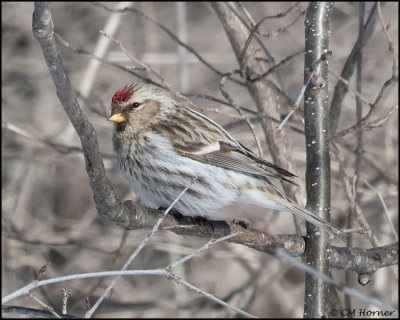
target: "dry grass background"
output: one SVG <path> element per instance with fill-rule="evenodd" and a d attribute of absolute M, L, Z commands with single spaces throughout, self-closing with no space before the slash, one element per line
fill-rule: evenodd
<path fill-rule="evenodd" d="M 31 31 L 33 3 L 2 3 L 2 297 L 33 280 L 31 274 L 50 261 L 47 277 L 87 272 L 118 269 L 149 230 L 127 232 L 100 219 L 95 208 L 82 155 L 78 152 L 65 152 L 40 141 L 45 139 L 71 146 L 80 146 L 79 141 L 58 100 L 40 48 Z M 186 280 L 244 310 L 260 316 L 301 317 L 303 308 L 304 273 L 275 258 L 240 245 L 223 243 L 187 262 L 179 272 Z M 140 276 L 120 278 L 110 298 L 105 301 L 96 314 L 100 317 L 212 317 L 233 316 L 231 312 L 163 278 Z M 398 120 L 396 112 L 383 126 L 364 133 L 364 160 L 362 164 L 359 203 L 372 229 L 383 245 L 395 242 L 379 198 L 363 181 L 367 180 L 383 197 L 395 226 L 398 222 Z M 186 52 L 188 79 L 183 82 L 179 80 L 176 43 L 157 27 L 136 15 L 124 14 L 115 36 L 135 57 L 149 64 L 175 89 L 186 88 L 184 93 L 207 94 L 223 99 L 219 89 L 220 77 L 208 69 L 191 54 Z M 209 3 L 186 3 L 187 25 L 187 43 L 221 71 L 228 72 L 239 68 L 223 28 Z M 101 8 L 86 2 L 74 3 L 59 2 L 51 4 L 56 31 L 73 46 L 92 52 L 110 13 Z M 138 80 L 131 75 L 104 63 L 97 73 L 90 96 L 81 106 L 96 129 L 101 150 L 104 154 L 113 156 L 111 141 L 112 125 L 105 120 L 113 92 L 124 84 Z M 330 48 L 334 52 L 329 61 L 330 69 L 339 74 L 357 37 L 358 27 L 358 3 L 337 2 L 332 15 Z M 132 269 L 160 268 L 203 245 L 206 239 L 182 237 L 166 232 L 159 232 L 133 263 Z M 363 52 L 363 95 L 370 101 L 374 100 L 385 80 L 390 77 L 392 65 L 385 38 L 379 24 Z M 75 281 L 45 287 L 36 291 L 36 295 L 57 310 L 61 308 L 62 286 L 72 290 L 68 312 L 75 315 L 83 315 L 86 295 L 93 303 L 109 282 L 110 278 Z M 293 233 L 295 229 L 290 215 L 273 213 L 249 206 L 233 206 L 220 213 L 217 218 L 247 217 L 253 227 L 272 233 Z M 355 275 L 351 286 L 386 303 L 397 306 L 398 279 L 397 266 L 380 269 L 367 287 L 358 286 Z M 263 41 L 278 62 L 304 47 L 304 17 L 301 17 L 291 28 Z M 221 114 L 207 112 L 209 116 L 230 128 L 230 132 L 244 144 L 256 151 L 254 140 L 246 124 L 232 125 L 235 110 L 203 99 L 195 99 L 196 104 L 220 109 Z M 279 69 L 280 87 L 295 101 L 303 82 L 303 56 L 299 55 Z M 335 225 L 342 227 L 351 208 L 341 186 L 337 161 L 332 161 L 332 218 Z M 132 4 L 177 34 L 176 7 L 174 3 L 137 3 Z M 78 93 L 82 86 L 81 80 L 89 62 L 87 57 L 72 52 L 58 43 L 73 86 Z M 290 143 L 289 148 L 298 175 L 303 179 L 305 168 L 304 136 L 285 126 Z M 110 180 L 120 198 L 134 199 L 112 156 L 104 159 Z M 256 22 L 264 16 L 286 11 L 288 3 L 244 3 Z M 388 32 L 393 39 L 396 56 L 398 52 L 398 4 L 393 2 L 381 6 L 385 21 L 392 24 Z M 349 93 L 344 100 L 340 129 L 355 123 L 355 97 Z M 226 87 L 237 103 L 255 110 L 252 100 L 244 88 L 229 82 Z M 377 118 L 398 102 L 397 84 L 387 90 L 377 113 Z M 354 175 L 355 134 L 351 134 L 342 139 L 350 148 L 344 150 L 350 177 Z M 263 24 L 261 31 L 270 32 L 286 25 L 299 14 L 294 10 L 285 18 L 272 20 Z M 136 66 L 112 43 L 106 56 L 124 66 Z M 372 245 L 362 235 L 355 235 L 354 246 L 368 248 Z M 256 123 L 256 131 L 261 140 L 265 158 L 271 161 L 260 126 Z M 17 305 L 39 307 L 27 296 L 12 302 Z M 344 271 L 332 271 L 337 280 L 344 280 Z M 364 303 L 354 300 L 354 308 L 365 307 Z M 336 80 L 330 77 L 329 90 L 333 90 Z M 281 105 L 281 114 L 286 114 L 289 106 Z M 305 8 L 307 3 L 300 3 L 299 8 Z M 104 3 L 113 8 L 116 3 Z M 367 3 L 367 13 L 373 4 Z"/>

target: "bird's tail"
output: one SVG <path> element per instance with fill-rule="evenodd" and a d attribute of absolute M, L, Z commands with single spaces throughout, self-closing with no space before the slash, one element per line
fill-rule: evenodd
<path fill-rule="evenodd" d="M 324 220 L 313 213 L 294 202 L 281 193 L 280 191 L 274 188 L 275 193 L 271 193 L 272 190 L 268 190 L 268 192 L 257 190 L 258 191 L 253 190 L 250 192 L 242 196 L 241 200 L 244 202 L 255 204 L 266 208 L 270 208 L 282 211 L 287 211 L 294 214 L 303 219 L 326 231 L 335 237 L 343 241 L 345 240 L 340 236 L 343 232 L 330 224 L 330 223 Z"/>
<path fill-rule="evenodd" d="M 341 241 L 345 241 L 341 236 L 343 232 L 310 211 L 293 202 L 282 200 L 280 204 L 283 208 L 292 213 L 307 221 L 324 230 L 325 230 L 336 238 L 340 239 Z"/>

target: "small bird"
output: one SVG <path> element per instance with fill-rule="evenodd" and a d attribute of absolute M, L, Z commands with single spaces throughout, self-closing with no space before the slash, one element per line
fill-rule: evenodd
<path fill-rule="evenodd" d="M 229 133 L 213 120 L 189 107 L 189 102 L 177 97 L 167 90 L 152 84 L 134 83 L 125 86 L 116 91 L 111 100 L 111 115 L 108 120 L 114 122 L 113 147 L 118 157 L 119 165 L 130 185 L 146 206 L 153 208 L 167 208 L 195 178 L 195 181 L 175 205 L 174 209 L 183 215 L 206 217 L 233 203 L 247 203 L 254 204 L 267 208 L 290 212 L 335 235 L 342 233 L 330 224 L 296 203 L 275 186 L 272 181 L 285 181 L 293 184 L 295 175 L 259 157 L 232 137 Z"/>

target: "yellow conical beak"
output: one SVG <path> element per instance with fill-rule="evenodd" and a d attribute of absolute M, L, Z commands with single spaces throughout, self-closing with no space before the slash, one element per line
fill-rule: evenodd
<path fill-rule="evenodd" d="M 123 117 L 122 113 L 115 113 L 106 120 L 111 121 L 118 124 L 119 123 L 121 123 L 125 121 L 126 120 L 124 116 Z"/>

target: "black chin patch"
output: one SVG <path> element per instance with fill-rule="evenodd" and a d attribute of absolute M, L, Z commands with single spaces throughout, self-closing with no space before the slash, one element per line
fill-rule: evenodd
<path fill-rule="evenodd" d="M 125 130 L 126 126 L 126 122 L 124 122 L 116 124 L 116 130 L 117 132 L 121 132 Z"/>

